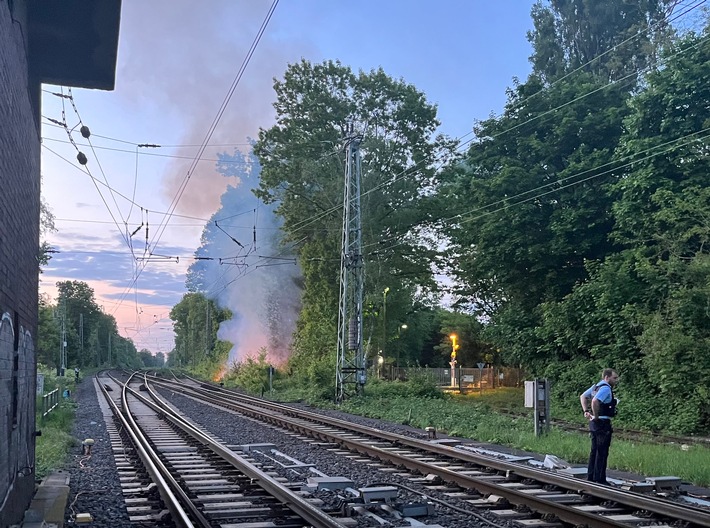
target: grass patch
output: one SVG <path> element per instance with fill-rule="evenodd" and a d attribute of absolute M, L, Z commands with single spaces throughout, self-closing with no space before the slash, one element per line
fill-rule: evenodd
<path fill-rule="evenodd" d="M 75 413 L 75 403 L 64 401 L 47 416 L 42 420 L 41 416 L 37 417 L 38 428 L 42 430 L 42 435 L 36 438 L 36 474 L 38 478 L 43 478 L 56 469 L 63 467 L 68 451 L 77 445 L 77 440 L 70 435 Z"/>
<path fill-rule="evenodd" d="M 544 454 L 554 454 L 572 463 L 587 463 L 590 442 L 587 435 L 554 429 L 546 436 L 534 437 L 532 418 L 503 415 L 495 412 L 494 402 L 517 396 L 512 391 L 475 397 L 448 396 L 443 398 L 417 397 L 405 394 L 397 394 L 391 389 L 380 391 L 368 385 L 368 393 L 364 396 L 345 401 L 341 407 L 343 411 L 423 428 L 432 426 L 449 434 L 502 445 Z M 610 451 L 609 468 L 630 471 L 649 476 L 672 475 L 701 486 L 710 486 L 710 449 L 696 445 L 685 451 L 675 445 L 648 444 L 614 439 Z"/>
<path fill-rule="evenodd" d="M 36 429 L 41 430 L 43 435 L 37 437 L 35 450 L 36 462 L 36 474 L 38 478 L 43 478 L 55 470 L 63 467 L 68 451 L 77 445 L 77 440 L 72 437 L 71 433 L 75 415 L 76 404 L 70 400 L 64 399 L 61 395 L 66 388 L 72 393 L 75 389 L 74 372 L 67 370 L 67 377 L 57 377 L 54 368 L 53 370 L 38 364 L 38 372 L 44 374 L 44 393 L 47 394 L 56 388 L 59 392 L 59 405 L 49 413 L 46 417 L 42 417 L 42 398 L 38 395 L 37 400 Z"/>

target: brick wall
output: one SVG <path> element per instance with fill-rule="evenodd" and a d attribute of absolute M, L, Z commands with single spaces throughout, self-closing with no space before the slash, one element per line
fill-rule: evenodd
<path fill-rule="evenodd" d="M 29 81 L 26 47 L 27 29 L 24 0 L 0 0 L 0 495 L 0 526 L 6 526 L 20 519 L 34 492 L 34 472 L 27 468 L 34 465 L 35 401 L 34 397 L 36 373 L 34 350 L 37 332 L 38 273 L 37 253 L 39 242 L 40 143 L 37 122 L 38 111 L 33 100 L 39 85 Z"/>

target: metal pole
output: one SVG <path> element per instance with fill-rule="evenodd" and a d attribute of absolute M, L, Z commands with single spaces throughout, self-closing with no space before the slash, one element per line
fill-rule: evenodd
<path fill-rule="evenodd" d="M 79 329 L 80 347 L 80 359 L 79 363 L 83 363 L 84 355 L 83 344 L 84 340 L 83 329 L 83 313 L 80 313 Z"/>
<path fill-rule="evenodd" d="M 363 391 L 366 380 L 365 360 L 362 335 L 363 327 L 362 312 L 364 281 L 362 250 L 362 235 L 360 207 L 360 188 L 361 172 L 359 147 L 362 140 L 362 136 L 352 135 L 346 139 L 345 181 L 343 203 L 343 227 L 341 249 L 340 286 L 338 320 L 336 379 L 336 400 L 341 401 L 354 392 L 359 393 Z"/>

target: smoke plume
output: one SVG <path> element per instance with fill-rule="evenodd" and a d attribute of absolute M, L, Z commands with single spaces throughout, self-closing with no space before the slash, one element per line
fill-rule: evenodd
<path fill-rule="evenodd" d="M 124 2 L 118 80 L 121 84 L 121 93 L 131 98 L 149 113 L 151 118 L 163 125 L 167 122 L 182 133 L 181 144 L 194 146 L 171 149 L 167 153 L 190 158 L 196 155 L 268 11 L 269 3 L 249 0 L 216 0 L 202 4 L 181 0 L 152 0 L 148 2 Z M 297 61 L 311 46 L 305 41 L 284 36 L 279 31 L 279 13 L 277 9 L 258 46 L 217 128 L 203 157 L 209 159 L 199 162 L 177 206 L 177 213 L 206 217 L 213 213 L 220 204 L 220 198 L 227 185 L 237 183 L 216 172 L 214 160 L 218 151 L 224 151 L 224 145 L 244 144 L 247 137 L 255 137 L 260 126 L 266 128 L 274 121 L 272 78 L 281 76 L 289 62 Z M 185 180 L 192 159 L 172 160 L 166 167 L 163 178 L 165 198 L 171 203 Z"/>
<path fill-rule="evenodd" d="M 234 344 L 228 364 L 255 356 L 262 347 L 267 349 L 269 361 L 275 364 L 282 364 L 288 357 L 290 342 L 300 305 L 299 271 L 294 255 L 280 243 L 280 224 L 274 212 L 275 205 L 266 205 L 258 201 L 251 190 L 258 186 L 259 165 L 253 154 L 244 155 L 236 149 L 232 155 L 220 154 L 217 172 L 235 183 L 229 184 L 221 199 L 221 205 L 203 231 L 202 243 L 196 254 L 198 258 L 188 271 L 188 288 L 203 292 L 220 306 L 232 310 L 233 318 L 220 325 L 218 337 Z"/>

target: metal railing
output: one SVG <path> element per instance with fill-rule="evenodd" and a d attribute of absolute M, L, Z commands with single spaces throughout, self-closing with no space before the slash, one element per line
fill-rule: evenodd
<path fill-rule="evenodd" d="M 458 367 L 453 371 L 449 368 L 416 368 L 391 366 L 382 370 L 382 375 L 389 379 L 408 380 L 417 375 L 428 377 L 438 386 L 466 389 L 490 389 L 502 387 L 521 387 L 524 376 L 520 369 L 507 367 L 467 368 Z"/>
<path fill-rule="evenodd" d="M 41 407 L 42 413 L 42 418 L 44 418 L 54 409 L 59 405 L 59 389 L 57 388 L 50 392 L 42 395 L 42 403 Z"/>

